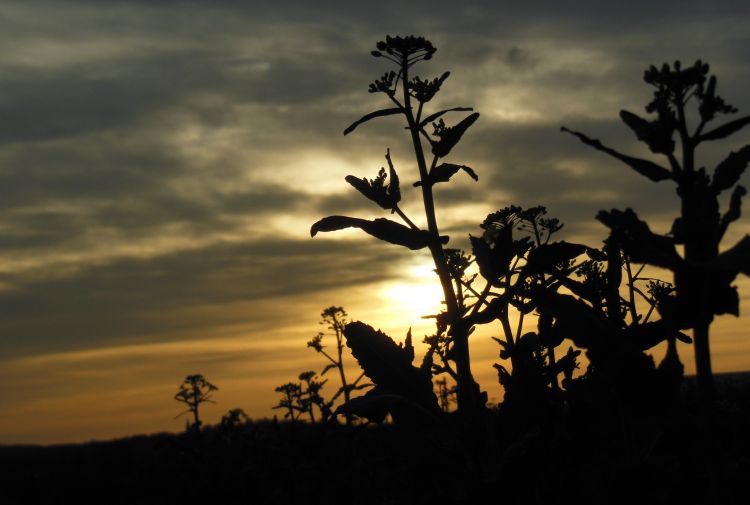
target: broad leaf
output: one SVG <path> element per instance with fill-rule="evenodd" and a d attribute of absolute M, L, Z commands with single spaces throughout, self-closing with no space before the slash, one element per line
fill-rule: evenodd
<path fill-rule="evenodd" d="M 601 211 L 597 214 L 596 218 L 612 230 L 613 234 L 620 243 L 625 253 L 636 263 L 643 263 L 674 270 L 684 262 L 675 249 L 673 238 L 652 233 L 646 223 L 640 220 L 632 209 L 621 211 L 614 209 L 610 212 Z"/>
<path fill-rule="evenodd" d="M 470 177 L 476 181 L 478 181 L 478 177 L 472 168 L 465 165 L 460 165 L 448 163 L 442 163 L 431 170 L 428 176 L 428 184 L 433 185 L 440 182 L 448 182 L 454 174 L 455 175 L 459 170 L 465 171 Z M 413 184 L 414 187 L 421 186 L 422 182 L 418 181 Z"/>
<path fill-rule="evenodd" d="M 379 239 L 414 250 L 422 249 L 430 244 L 431 236 L 428 232 L 409 228 L 399 223 L 383 218 L 379 218 L 372 221 L 345 216 L 330 216 L 320 220 L 312 225 L 310 233 L 313 237 L 319 232 L 330 232 L 352 227 L 360 228 L 367 233 Z M 449 237 L 440 237 L 441 243 L 447 243 Z"/>
<path fill-rule="evenodd" d="M 713 189 L 719 192 L 730 188 L 736 184 L 745 170 L 750 160 L 750 145 L 746 145 L 736 152 L 731 152 L 726 159 L 717 165 L 713 175 L 712 185 Z"/>
<path fill-rule="evenodd" d="M 665 320 L 659 320 L 630 326 L 624 330 L 623 334 L 626 339 L 640 350 L 645 351 L 657 345 L 668 338 L 673 338 L 689 344 L 693 341 L 689 337 L 675 328 L 672 324 Z"/>
<path fill-rule="evenodd" d="M 344 333 L 348 345 L 364 372 L 375 384 L 392 392 L 403 396 L 419 404 L 425 408 L 434 411 L 438 409 L 437 399 L 434 393 L 429 372 L 424 371 L 412 365 L 413 355 L 413 349 L 409 350 L 398 345 L 387 335 L 357 320 L 346 325 Z"/>
<path fill-rule="evenodd" d="M 358 120 L 353 123 L 347 128 L 344 131 L 344 136 L 350 133 L 361 124 L 375 118 L 380 117 L 398 114 L 402 112 L 402 108 L 390 108 L 380 110 L 367 114 Z"/>
<path fill-rule="evenodd" d="M 456 107 L 442 110 L 432 114 L 423 119 L 419 124 L 420 128 L 423 128 L 431 122 L 436 120 L 446 113 L 448 112 L 465 111 L 473 111 L 473 108 L 469 107 Z"/>
<path fill-rule="evenodd" d="M 418 403 L 402 395 L 389 391 L 385 388 L 377 386 L 364 395 L 353 399 L 337 408 L 333 416 L 350 414 L 365 419 L 371 422 L 381 423 L 390 412 L 395 422 L 400 425 L 406 425 L 417 428 L 433 423 L 440 410 L 429 410 Z"/>
<path fill-rule="evenodd" d="M 672 178 L 672 176 L 669 170 L 657 164 L 650 161 L 625 155 L 615 150 L 605 146 L 598 140 L 590 138 L 580 132 L 572 131 L 565 127 L 561 127 L 561 131 L 569 133 L 579 138 L 582 142 L 619 160 L 628 165 L 642 175 L 656 182 Z"/>
<path fill-rule="evenodd" d="M 530 251 L 524 271 L 527 275 L 531 275 L 541 273 L 550 273 L 556 270 L 556 265 L 562 262 L 571 260 L 586 252 L 589 248 L 583 245 L 562 241 L 547 244 L 543 244 L 535 248 Z"/>
<path fill-rule="evenodd" d="M 511 261 L 515 253 L 514 244 L 512 238 L 512 226 L 506 226 L 498 230 L 492 245 L 483 237 L 479 237 L 469 236 L 474 256 L 479 267 L 480 273 L 487 281 L 496 286 L 500 285 L 500 279 L 508 273 Z"/>
<path fill-rule="evenodd" d="M 740 118 L 725 124 L 715 129 L 700 135 L 697 140 L 701 141 L 723 139 L 738 131 L 750 123 L 750 116 L 745 116 L 747 117 Z"/>
<path fill-rule="evenodd" d="M 675 145 L 673 138 L 674 129 L 664 124 L 658 119 L 655 121 L 649 121 L 638 116 L 626 110 L 621 110 L 620 113 L 621 120 L 627 124 L 636 135 L 638 139 L 646 143 L 651 151 L 655 153 L 666 154 L 670 154 L 674 151 Z"/>

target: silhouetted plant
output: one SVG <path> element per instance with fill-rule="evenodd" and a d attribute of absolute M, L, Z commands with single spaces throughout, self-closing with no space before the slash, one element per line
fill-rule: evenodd
<path fill-rule="evenodd" d="M 235 427 L 245 422 L 249 421 L 249 418 L 242 408 L 235 408 L 230 410 L 223 416 L 222 416 L 220 425 L 228 427 Z"/>
<path fill-rule="evenodd" d="M 444 377 L 434 380 L 437 388 L 437 397 L 441 410 L 446 413 L 450 412 L 452 404 L 456 402 L 456 389 L 455 385 L 449 386 L 446 378 Z"/>
<path fill-rule="evenodd" d="M 344 329 L 348 345 L 364 372 L 376 385 L 364 395 L 353 399 L 337 408 L 335 414 L 351 414 L 376 422 L 382 422 L 387 414 L 391 414 L 395 422 L 404 422 L 410 424 L 434 420 L 440 411 L 431 380 L 431 363 L 430 352 L 426 356 L 419 368 L 412 365 L 415 356 L 410 330 L 403 344 L 397 344 L 386 334 L 364 323 L 358 321 L 348 323 Z"/>
<path fill-rule="evenodd" d="M 200 374 L 194 375 L 188 375 L 180 386 L 178 392 L 175 394 L 174 399 L 189 406 L 186 410 L 176 416 L 175 419 L 187 413 L 193 413 L 193 422 L 190 428 L 199 434 L 202 423 L 199 417 L 199 408 L 202 403 L 215 403 L 211 398 L 214 391 L 219 389 L 209 382 Z"/>
<path fill-rule="evenodd" d="M 459 410 L 475 411 L 486 404 L 486 394 L 481 393 L 471 371 L 468 341 L 471 328 L 463 318 L 444 245 L 449 238 L 440 235 L 434 205 L 433 186 L 449 181 L 453 175 L 462 170 L 476 180 L 477 176 L 471 168 L 464 165 L 442 162 L 478 117 L 479 113 L 472 113 L 453 126 L 446 126 L 443 116 L 452 111 L 472 111 L 467 106 L 445 109 L 429 114 L 424 114 L 424 109 L 440 89 L 448 76 L 448 71 L 432 81 L 409 76 L 413 66 L 420 61 L 431 59 L 436 50 L 432 43 L 422 37 L 387 37 L 385 41 L 380 41 L 372 55 L 393 62 L 397 66 L 370 85 L 370 93 L 383 93 L 393 106 L 367 114 L 346 129 L 343 134 L 348 134 L 360 125 L 374 118 L 398 115 L 404 120 L 410 135 L 420 178 L 414 185 L 420 187 L 427 228 L 421 228 L 398 207 L 401 199 L 400 182 L 388 149 L 386 156 L 388 175 L 383 167 L 375 179 L 347 176 L 345 180 L 366 197 L 383 208 L 399 215 L 406 225 L 383 218 L 368 220 L 344 216 L 329 216 L 315 223 L 311 229 L 311 235 L 351 227 L 356 227 L 379 239 L 415 250 L 429 248 L 442 287 L 446 309 L 442 317 L 447 329 L 445 333 L 452 350 L 446 358 L 454 364 Z M 375 334 L 373 329 L 363 331 L 362 323 L 350 323 L 352 335 Z M 384 339 L 392 340 L 384 335 L 371 338 L 383 345 L 383 349 L 394 348 Z M 431 162 L 427 161 L 423 140 L 432 153 Z M 379 382 L 365 369 L 365 373 L 380 387 Z M 404 356 L 399 360 L 411 367 L 410 361 Z M 378 392 L 377 388 L 368 393 L 370 400 Z M 360 350 L 360 365 L 365 357 L 366 351 Z M 347 342 L 351 346 L 350 332 L 345 331 Z M 432 124 L 432 132 L 426 129 Z"/>
<path fill-rule="evenodd" d="M 297 420 L 303 411 L 301 404 L 302 389 L 301 384 L 290 382 L 275 388 L 275 391 L 283 395 L 276 406 L 272 407 L 274 409 L 286 409 L 284 416 L 284 418 L 293 421 Z"/>
<path fill-rule="evenodd" d="M 298 378 L 300 382 L 290 382 L 276 388 L 275 391 L 282 394 L 282 396 L 278 403 L 273 409 L 287 409 L 284 418 L 295 422 L 301 416 L 305 414 L 309 416 L 311 424 L 316 422 L 315 411 L 315 407 L 319 411 L 323 420 L 328 420 L 331 416 L 331 409 L 332 403 L 325 400 L 320 392 L 327 380 L 320 381 L 314 371 L 306 371 L 299 374 Z"/>
<path fill-rule="evenodd" d="M 692 67 L 683 68 L 678 60 L 672 68 L 666 63 L 659 69 L 652 66 L 644 73 L 644 81 L 655 88 L 653 100 L 646 106 L 646 111 L 657 116 L 651 121 L 624 110 L 620 112 L 621 119 L 653 153 L 663 155 L 669 163 L 666 167 L 651 161 L 622 154 L 581 133 L 561 128 L 577 137 L 584 143 L 623 162 L 642 175 L 655 182 L 671 179 L 677 184 L 677 193 L 681 200 L 681 214 L 674 222 L 669 236 L 657 235 L 631 209 L 603 211 L 596 217 L 610 228 L 624 250 L 634 261 L 668 269 L 674 273 L 675 294 L 663 297 L 656 307 L 663 317 L 679 328 L 693 328 L 696 370 L 704 401 L 713 402 L 714 394 L 709 345 L 709 328 L 714 316 L 727 313 L 739 315 L 739 300 L 736 287 L 730 285 L 739 273 L 750 275 L 750 237 L 746 236 L 734 247 L 719 255 L 719 244 L 729 225 L 740 217 L 741 201 L 746 192 L 744 187 L 737 184 L 750 159 L 750 145 L 746 145 L 729 155 L 715 167 L 711 177 L 704 167 L 696 167 L 696 149 L 701 143 L 726 138 L 750 123 L 750 116 L 739 118 L 707 131 L 706 127 L 719 115 L 736 113 L 737 109 L 727 104 L 716 93 L 716 76 L 708 76 L 709 66 L 699 60 Z M 732 187 L 728 210 L 720 215 L 718 196 Z M 692 99 L 697 109 L 697 126 L 690 128 L 688 105 Z M 682 150 L 676 154 L 675 132 Z M 684 256 L 677 252 L 676 245 L 684 245 Z"/>
<path fill-rule="evenodd" d="M 351 393 L 356 390 L 361 390 L 370 387 L 372 384 L 359 384 L 360 380 L 365 376 L 362 372 L 357 379 L 352 383 L 348 383 L 346 377 L 343 357 L 344 343 L 344 329 L 348 321 L 347 319 L 348 315 L 342 307 L 330 306 L 321 313 L 321 319 L 320 324 L 325 324 L 332 331 L 336 341 L 336 350 L 333 357 L 325 351 L 325 347 L 322 342 L 325 335 L 323 332 L 319 332 L 312 340 L 307 343 L 308 347 L 312 348 L 317 352 L 323 355 L 330 363 L 323 368 L 321 376 L 325 375 L 328 371 L 334 368 L 338 369 L 341 386 L 328 403 L 329 409 L 342 393 L 346 404 L 351 400 Z M 352 414 L 346 413 L 346 423 L 350 426 L 352 422 Z"/>
<path fill-rule="evenodd" d="M 302 413 L 307 412 L 310 418 L 311 424 L 316 422 L 314 409 L 317 407 L 323 420 L 327 420 L 331 414 L 331 407 L 332 403 L 325 401 L 320 392 L 327 380 L 320 381 L 314 371 L 308 371 L 300 373 L 299 377 L 302 386 L 299 398 L 300 409 Z"/>

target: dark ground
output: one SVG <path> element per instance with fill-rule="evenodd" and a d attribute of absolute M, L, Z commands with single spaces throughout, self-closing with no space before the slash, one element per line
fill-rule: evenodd
<path fill-rule="evenodd" d="M 406 429 L 391 425 L 346 427 L 297 423 L 251 422 L 230 430 L 207 428 L 198 440 L 186 435 L 160 434 L 76 445 L 0 447 L 0 505 L 33 504 L 188 504 L 192 503 L 283 504 L 448 504 L 453 503 L 554 504 L 561 503 L 586 504 L 630 503 L 635 504 L 750 504 L 750 384 L 746 374 L 722 377 L 718 413 L 708 418 L 698 411 L 691 382 L 686 383 L 682 404 L 668 414 L 629 416 L 592 416 L 588 419 L 566 419 L 554 423 L 512 423 L 494 411 L 489 417 L 486 432 L 463 434 L 454 418 L 439 426 Z"/>

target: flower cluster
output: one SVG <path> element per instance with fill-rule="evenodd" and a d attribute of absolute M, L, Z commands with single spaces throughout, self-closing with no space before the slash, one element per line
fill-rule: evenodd
<path fill-rule="evenodd" d="M 369 93 L 383 92 L 392 97 L 395 93 L 394 82 L 397 74 L 393 71 L 391 71 L 383 74 L 380 79 L 375 80 L 374 82 L 369 85 Z"/>
<path fill-rule="evenodd" d="M 377 50 L 370 53 L 376 57 L 384 57 L 400 65 L 406 64 L 410 65 L 420 60 L 429 60 L 436 51 L 436 49 L 431 42 L 422 37 L 416 37 L 412 35 L 406 37 L 396 36 L 395 37 L 387 36 L 385 41 L 379 41 L 376 46 Z"/>
<path fill-rule="evenodd" d="M 435 95 L 439 91 L 442 84 L 450 74 L 450 72 L 445 72 L 441 77 L 430 80 L 423 80 L 416 75 L 409 84 L 409 88 L 412 96 L 421 103 L 429 102 Z"/>

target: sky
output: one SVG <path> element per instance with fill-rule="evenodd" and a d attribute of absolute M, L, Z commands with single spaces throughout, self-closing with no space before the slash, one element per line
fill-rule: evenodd
<path fill-rule="evenodd" d="M 320 330 L 320 311 L 331 305 L 343 306 L 353 320 L 362 320 L 401 340 L 411 326 L 418 337 L 434 329 L 420 316 L 436 312 L 441 296 L 426 253 L 406 250 L 351 231 L 309 237 L 310 224 L 331 213 L 373 218 L 384 215 L 343 181 L 346 175 L 375 177 L 388 147 L 402 181 L 405 212 L 421 224 L 419 193 L 408 184 L 418 177 L 406 133 L 396 118 L 372 121 L 346 137 L 342 130 L 361 115 L 386 105 L 381 95 L 367 93 L 368 84 L 389 68 L 368 54 L 386 34 L 423 34 L 439 51 L 417 70 L 426 78 L 452 71 L 434 106 L 470 106 L 482 114 L 448 160 L 474 167 L 480 182 L 459 176 L 436 192 L 439 223 L 453 246 L 465 247 L 487 213 L 509 205 L 543 205 L 566 224 L 558 238 L 599 247 L 607 230 L 593 218 L 600 209 L 633 207 L 658 233 L 666 233 L 680 206 L 670 182 L 654 184 L 558 130 L 562 125 L 589 133 L 622 151 L 649 156 L 618 118 L 620 108 L 642 113 L 652 91 L 641 79 L 649 64 L 704 59 L 719 79 L 719 94 L 746 114 L 750 111 L 750 3 L 738 2 L 532 2 L 337 2 L 31 1 L 0 3 L 0 379 L 5 393 L 0 405 L 0 443 L 60 443 L 183 429 L 185 421 L 173 396 L 185 375 L 201 373 L 219 388 L 203 417 L 213 424 L 230 408 L 241 407 L 253 418 L 274 416 L 275 388 L 306 370 L 321 370 L 326 362 L 304 344 Z M 742 317 L 723 316 L 712 327 L 713 360 L 717 372 L 749 369 L 750 282 L 739 279 Z M 499 361 L 494 325 L 471 337 L 475 376 L 496 402 L 502 395 L 492 363 Z M 750 140 L 750 130 L 710 146 L 698 159 L 709 168 Z M 722 248 L 728 248 L 750 229 L 747 215 L 728 232 Z M 691 348 L 680 345 L 687 372 L 693 371 Z M 335 391 L 333 375 L 323 392 Z"/>

